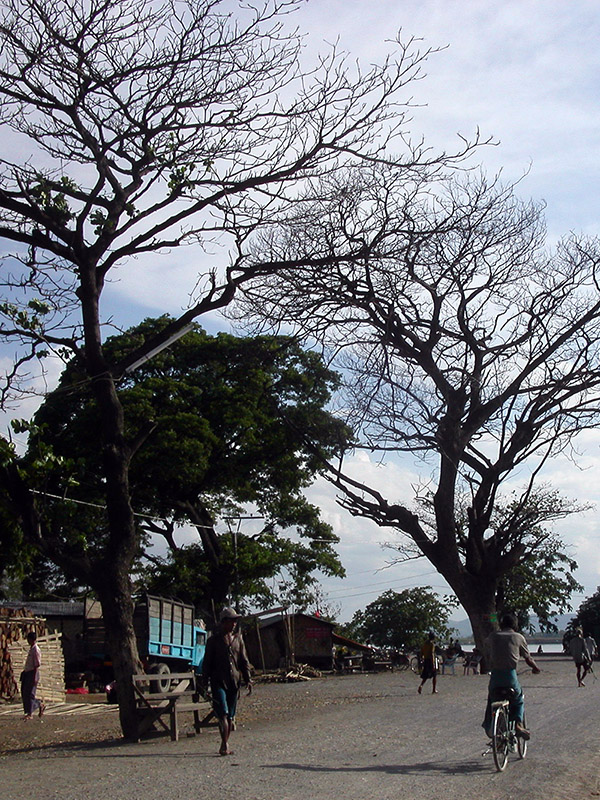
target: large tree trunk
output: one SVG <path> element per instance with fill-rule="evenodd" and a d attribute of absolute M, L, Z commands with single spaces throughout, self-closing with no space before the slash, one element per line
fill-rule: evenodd
<path fill-rule="evenodd" d="M 473 632 L 475 645 L 484 656 L 482 664 L 482 671 L 485 671 L 485 656 L 484 643 L 489 634 L 498 628 L 495 597 L 496 589 L 495 581 L 475 577 L 465 574 L 459 584 L 452 586 L 458 598 L 468 615 Z"/>
<path fill-rule="evenodd" d="M 102 607 L 104 623 L 116 681 L 121 726 L 124 737 L 131 741 L 138 741 L 138 721 L 134 693 L 131 678 L 133 674 L 142 671 L 133 624 L 133 611 L 134 607 L 128 570 L 115 568 L 111 571 L 103 585 L 98 591 Z"/>
<path fill-rule="evenodd" d="M 107 488 L 106 496 L 109 525 L 109 535 L 101 565 L 103 571 L 95 587 L 99 593 L 116 682 L 121 724 L 124 737 L 137 742 L 138 736 L 137 716 L 131 676 L 141 670 L 133 624 L 133 604 L 130 571 L 138 543 L 138 537 L 130 501 L 128 476 L 129 454 L 123 443 L 123 433 L 115 429 L 115 439 L 105 445 L 105 472 Z"/>
<path fill-rule="evenodd" d="M 99 300 L 103 282 L 92 263 L 88 263 L 81 273 L 80 297 L 85 341 L 85 361 L 88 374 L 92 379 L 91 388 L 97 400 L 103 445 L 102 461 L 106 485 L 106 503 L 109 533 L 100 562 L 98 579 L 92 583 L 100 596 L 107 636 L 113 662 L 123 735 L 128 739 L 138 740 L 137 718 L 131 676 L 140 666 L 133 626 L 133 605 L 131 584 L 129 574 L 139 543 L 130 497 L 129 482 L 129 468 L 133 451 L 126 439 L 124 413 L 110 367 L 104 358 L 99 313 Z"/>

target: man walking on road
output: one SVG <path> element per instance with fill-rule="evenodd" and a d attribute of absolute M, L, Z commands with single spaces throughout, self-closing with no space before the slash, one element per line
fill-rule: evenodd
<path fill-rule="evenodd" d="M 528 741 L 530 733 L 523 724 L 524 714 L 524 699 L 523 692 L 517 677 L 517 666 L 521 656 L 531 668 L 534 674 L 541 672 L 530 655 L 524 635 L 517 632 L 517 620 L 514 614 L 504 614 L 501 621 L 501 629 L 490 634 L 484 644 L 484 651 L 487 664 L 491 672 L 488 688 L 488 699 L 483 726 L 487 735 L 491 736 L 491 725 L 492 717 L 491 704 L 493 700 L 495 690 L 499 688 L 512 688 L 515 696 L 510 700 L 509 717 L 511 721 L 515 720 L 515 730 L 517 735 Z"/>
<path fill-rule="evenodd" d="M 591 668 L 593 657 L 597 649 L 595 640 L 590 635 L 584 639 L 582 628 L 577 628 L 574 636 L 569 643 L 569 651 L 574 660 L 576 667 L 578 686 L 583 688 L 585 685 L 584 680 Z"/>
<path fill-rule="evenodd" d="M 210 684 L 213 703 L 213 710 L 218 720 L 221 737 L 220 756 L 231 755 L 227 742 L 235 725 L 235 718 L 240 686 L 243 681 L 248 688 L 248 695 L 252 690 L 250 667 L 241 633 L 234 631 L 240 616 L 233 608 L 227 607 L 221 611 L 219 625 L 207 642 L 203 664 L 203 677 Z"/>
<path fill-rule="evenodd" d="M 437 674 L 435 648 L 435 635 L 431 632 L 421 648 L 421 654 L 423 667 L 421 674 L 422 681 L 418 688 L 418 693 L 421 694 L 424 684 L 428 679 L 432 678 L 432 693 L 437 693 L 436 683 L 437 681 Z"/>
<path fill-rule="evenodd" d="M 41 718 L 46 707 L 43 701 L 38 700 L 36 696 L 37 687 L 40 679 L 41 653 L 39 646 L 37 644 L 37 636 L 35 632 L 31 632 L 27 634 L 27 640 L 30 647 L 21 677 L 21 692 L 24 711 L 26 721 L 32 720 L 33 714 L 36 710 Z"/>

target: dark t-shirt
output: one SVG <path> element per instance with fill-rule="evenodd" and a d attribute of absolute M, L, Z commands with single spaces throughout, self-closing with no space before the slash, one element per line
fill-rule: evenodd
<path fill-rule="evenodd" d="M 237 689 L 242 682 L 246 683 L 250 682 L 250 667 L 241 633 L 224 634 L 218 630 L 208 639 L 203 664 L 203 677 L 210 681 L 212 688 Z"/>

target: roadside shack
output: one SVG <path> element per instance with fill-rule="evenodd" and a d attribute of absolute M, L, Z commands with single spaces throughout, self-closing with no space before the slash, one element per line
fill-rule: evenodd
<path fill-rule="evenodd" d="M 245 629 L 244 634 L 249 659 L 256 669 L 266 671 L 274 671 L 298 663 L 307 664 L 318 669 L 331 669 L 332 661 L 334 624 L 317 616 L 301 613 L 288 614 L 284 612 L 263 619 L 257 618 Z"/>

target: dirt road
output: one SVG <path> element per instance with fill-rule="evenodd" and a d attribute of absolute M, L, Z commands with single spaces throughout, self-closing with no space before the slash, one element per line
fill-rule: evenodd
<path fill-rule="evenodd" d="M 512 758 L 505 773 L 495 773 L 491 755 L 482 756 L 486 741 L 480 726 L 488 679 L 484 676 L 440 676 L 438 694 L 417 695 L 418 678 L 410 673 L 350 675 L 303 683 L 258 686 L 250 700 L 243 699 L 239 726 L 232 739 L 235 754 L 225 758 L 217 756 L 218 732 L 213 729 L 175 743 L 161 738 L 134 745 L 101 741 L 85 745 L 72 736 L 64 745 L 35 750 L 12 746 L 0 760 L 3 800 L 174 800 L 181 797 L 202 800 L 318 800 L 349 798 L 353 800 L 464 800 L 471 797 L 480 800 L 564 800 L 586 800 L 600 797 L 600 735 L 596 721 L 600 704 L 600 683 L 591 678 L 584 689 L 577 688 L 571 661 L 558 657 L 541 658 L 542 675 L 522 674 L 528 720 L 534 735 L 525 761 Z M 100 714 L 90 715 L 88 725 L 107 730 L 116 722 L 114 712 L 110 724 Z M 1 717 L 0 734 L 21 723 Z"/>

